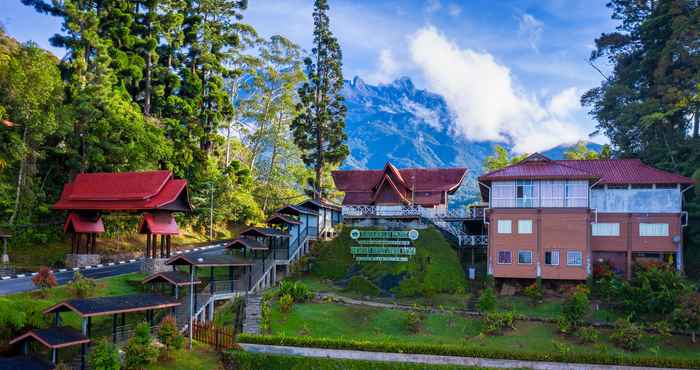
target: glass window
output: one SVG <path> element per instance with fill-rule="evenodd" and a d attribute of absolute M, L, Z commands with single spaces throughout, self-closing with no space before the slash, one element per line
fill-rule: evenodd
<path fill-rule="evenodd" d="M 582 266 L 582 252 L 578 251 L 568 251 L 567 254 L 567 265 L 572 266 Z"/>
<path fill-rule="evenodd" d="M 499 251 L 498 254 L 498 264 L 511 264 L 512 262 L 512 258 L 511 251 Z"/>
<path fill-rule="evenodd" d="M 518 254 L 518 264 L 532 264 L 532 251 L 519 251 Z"/>
<path fill-rule="evenodd" d="M 587 197 L 588 191 L 588 183 L 584 181 L 567 181 L 565 185 L 565 189 L 566 207 L 588 207 L 588 201 Z"/>
<path fill-rule="evenodd" d="M 592 236 L 619 236 L 620 234 L 619 223 L 592 223 Z"/>
<path fill-rule="evenodd" d="M 639 228 L 639 236 L 669 236 L 669 225 L 666 223 L 640 223 Z"/>
<path fill-rule="evenodd" d="M 559 251 L 546 251 L 545 254 L 545 265 L 558 266 L 559 264 Z"/>
<path fill-rule="evenodd" d="M 512 221 L 510 220 L 498 220 L 497 223 L 497 232 L 500 234 L 510 234 L 512 231 Z"/>
<path fill-rule="evenodd" d="M 532 180 L 516 180 L 516 207 L 525 208 L 534 207 L 534 185 Z"/>
<path fill-rule="evenodd" d="M 531 234 L 532 232 L 532 220 L 518 220 L 518 233 L 521 234 Z"/>

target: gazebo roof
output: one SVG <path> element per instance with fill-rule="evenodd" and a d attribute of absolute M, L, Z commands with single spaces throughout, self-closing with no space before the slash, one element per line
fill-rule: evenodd
<path fill-rule="evenodd" d="M 46 370 L 53 369 L 56 367 L 45 360 L 29 355 L 25 356 L 19 355 L 21 356 L 17 356 L 6 358 L 0 357 L 0 369 L 11 369 L 34 370 Z"/>
<path fill-rule="evenodd" d="M 301 206 L 291 205 L 287 205 L 277 210 L 276 213 L 283 214 L 298 215 L 305 214 L 314 215 L 318 215 L 318 213 L 317 212 Z"/>
<path fill-rule="evenodd" d="M 179 229 L 175 219 L 170 213 L 158 212 L 156 213 L 146 213 L 143 217 L 139 229 L 139 233 L 144 234 L 173 235 L 179 235 Z"/>
<path fill-rule="evenodd" d="M 228 254 L 216 255 L 206 255 L 194 256 L 181 254 L 170 258 L 166 263 L 169 265 L 188 265 L 200 267 L 214 267 L 237 266 L 250 266 L 254 265 L 254 261 L 242 257 Z"/>
<path fill-rule="evenodd" d="M 64 232 L 87 233 L 103 233 L 105 230 L 103 222 L 100 216 L 96 214 L 82 214 L 71 211 L 64 225 Z"/>
<path fill-rule="evenodd" d="M 288 237 L 289 235 L 287 232 L 274 228 L 251 227 L 240 233 L 240 236 L 263 237 Z"/>
<path fill-rule="evenodd" d="M 265 221 L 265 223 L 270 224 L 282 224 L 284 223 L 296 225 L 301 224 L 301 222 L 294 219 L 285 215 L 275 213 Z"/>
<path fill-rule="evenodd" d="M 322 200 L 314 199 L 309 199 L 298 204 L 298 206 L 304 207 L 309 209 L 318 210 L 322 208 L 329 209 L 337 211 L 341 210 L 341 207 L 326 200 L 320 199 Z"/>
<path fill-rule="evenodd" d="M 195 278 L 194 282 L 190 282 L 190 276 L 186 273 L 178 271 L 167 271 L 153 274 L 145 278 L 141 283 L 144 284 L 151 283 L 157 281 L 164 281 L 177 286 L 181 286 L 195 284 L 201 284 L 201 280 Z"/>
<path fill-rule="evenodd" d="M 75 329 L 70 327 L 52 327 L 44 329 L 33 329 L 10 341 L 10 345 L 30 338 L 36 340 L 49 349 L 56 349 L 88 343 L 91 340 Z"/>
<path fill-rule="evenodd" d="M 119 313 L 140 312 L 155 309 L 161 309 L 179 306 L 181 303 L 173 298 L 168 297 L 156 294 L 135 294 L 131 295 L 100 297 L 81 299 L 72 299 L 57 304 L 45 310 L 44 314 L 66 311 L 72 311 L 83 317 L 101 316 Z"/>
<path fill-rule="evenodd" d="M 226 245 L 226 248 L 231 249 L 235 249 L 238 247 L 246 248 L 252 250 L 268 250 L 269 246 L 255 239 L 243 237 L 240 237 L 231 242 Z"/>

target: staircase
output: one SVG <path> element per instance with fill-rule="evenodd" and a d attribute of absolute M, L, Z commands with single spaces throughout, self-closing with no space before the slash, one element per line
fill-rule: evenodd
<path fill-rule="evenodd" d="M 245 305 L 245 318 L 243 322 L 243 333 L 255 334 L 259 334 L 260 330 L 261 308 L 261 301 L 262 299 L 260 293 L 247 295 Z"/>

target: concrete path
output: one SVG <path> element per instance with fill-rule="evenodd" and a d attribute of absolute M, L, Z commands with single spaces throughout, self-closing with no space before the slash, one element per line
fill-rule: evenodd
<path fill-rule="evenodd" d="M 245 318 L 243 324 L 243 333 L 254 334 L 260 334 L 261 303 L 261 294 L 255 294 L 253 295 L 249 295 L 246 297 L 245 308 Z"/>
<path fill-rule="evenodd" d="M 362 360 L 413 363 L 473 366 L 488 368 L 528 368 L 538 370 L 662 370 L 677 370 L 675 369 L 626 366 L 619 366 L 588 364 L 578 364 L 530 361 L 490 359 L 467 357 L 393 353 L 327 349 L 251 344 L 239 343 L 244 350 L 252 352 L 282 355 L 294 355 L 298 356 L 358 360 Z"/>

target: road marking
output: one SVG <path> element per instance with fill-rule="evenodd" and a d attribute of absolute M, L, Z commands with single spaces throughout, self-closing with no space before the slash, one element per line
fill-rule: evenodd
<path fill-rule="evenodd" d="M 130 259 L 129 262 L 136 262 L 136 260 L 134 259 Z"/>
<path fill-rule="evenodd" d="M 31 273 L 31 276 L 34 276 L 38 274 L 37 272 L 33 272 L 35 273 Z"/>
<path fill-rule="evenodd" d="M 112 266 L 116 264 L 113 262 L 111 262 L 106 265 L 108 266 Z"/>
<path fill-rule="evenodd" d="M 25 277 L 25 274 L 18 274 L 17 273 L 16 278 L 21 278 Z"/>
<path fill-rule="evenodd" d="M 101 264 L 98 264 L 94 267 L 102 267 L 105 265 Z"/>
<path fill-rule="evenodd" d="M 72 267 L 72 271 L 77 271 L 80 269 L 77 267 L 73 268 Z"/>
<path fill-rule="evenodd" d="M 65 272 L 68 270 L 64 268 L 65 269 L 59 269 L 59 272 Z"/>
<path fill-rule="evenodd" d="M 5 280 L 11 279 L 11 276 L 4 276 L 0 279 Z"/>

